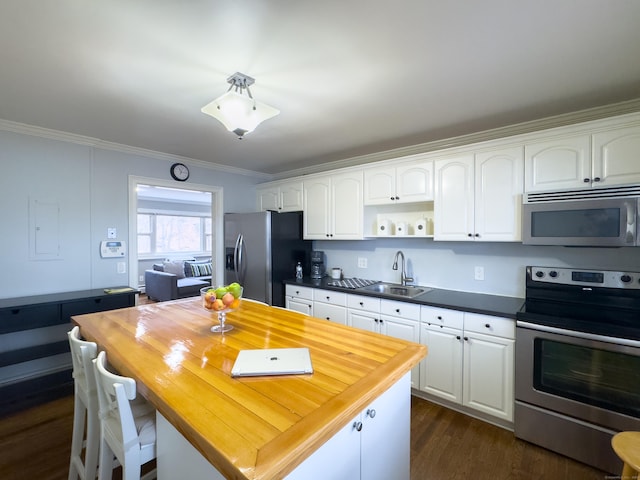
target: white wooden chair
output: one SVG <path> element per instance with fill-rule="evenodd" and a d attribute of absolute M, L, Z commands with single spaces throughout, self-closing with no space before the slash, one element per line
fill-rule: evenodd
<path fill-rule="evenodd" d="M 117 375 L 106 370 L 106 352 L 100 352 L 94 362 L 99 403 L 100 439 L 99 480 L 111 480 L 114 456 L 122 466 L 122 480 L 134 480 L 155 478 L 155 469 L 141 478 L 140 474 L 142 465 L 156 458 L 156 443 L 155 410 L 153 406 L 141 398 L 136 398 L 136 384 L 134 379 Z"/>
<path fill-rule="evenodd" d="M 98 414 L 98 402 L 94 369 L 92 361 L 97 356 L 97 345 L 93 342 L 80 340 L 79 327 L 75 326 L 68 334 L 69 341 L 72 358 L 74 385 L 74 417 L 69 472 L 68 480 L 94 480 L 96 476 L 99 448 L 100 430 Z M 84 446 L 84 458 L 82 454 Z"/>

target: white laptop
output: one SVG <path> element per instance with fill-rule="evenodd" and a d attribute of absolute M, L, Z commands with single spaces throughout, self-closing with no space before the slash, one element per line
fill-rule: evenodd
<path fill-rule="evenodd" d="M 249 376 L 284 375 L 313 373 L 313 369 L 308 348 L 285 348 L 281 349 L 266 349 L 244 350 L 240 351 L 232 368 L 231 373 L 231 377 Z"/>

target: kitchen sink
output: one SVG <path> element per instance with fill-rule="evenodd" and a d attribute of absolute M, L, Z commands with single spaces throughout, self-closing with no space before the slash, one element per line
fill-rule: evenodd
<path fill-rule="evenodd" d="M 404 286 L 400 284 L 384 283 L 378 283 L 362 287 L 357 290 L 370 292 L 397 297 L 412 298 L 429 291 L 433 289 L 411 286 Z"/>

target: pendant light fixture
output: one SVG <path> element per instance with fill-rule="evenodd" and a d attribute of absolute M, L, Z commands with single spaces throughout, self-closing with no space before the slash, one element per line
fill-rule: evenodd
<path fill-rule="evenodd" d="M 240 140 L 244 135 L 251 132 L 262 122 L 279 114 L 279 110 L 255 100 L 248 87 L 256 82 L 253 78 L 241 73 L 236 72 L 227 79 L 230 86 L 227 92 L 201 109 L 202 112 L 217 119 L 231 132 L 237 135 Z"/>

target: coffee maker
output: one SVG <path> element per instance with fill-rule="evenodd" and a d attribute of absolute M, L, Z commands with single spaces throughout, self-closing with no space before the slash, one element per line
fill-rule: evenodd
<path fill-rule="evenodd" d="M 311 252 L 311 270 L 310 277 L 313 279 L 320 279 L 324 276 L 325 272 L 325 259 L 324 252 L 315 250 Z"/>

